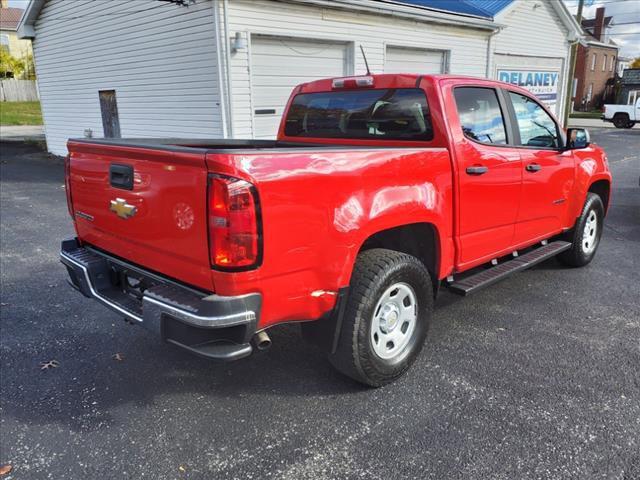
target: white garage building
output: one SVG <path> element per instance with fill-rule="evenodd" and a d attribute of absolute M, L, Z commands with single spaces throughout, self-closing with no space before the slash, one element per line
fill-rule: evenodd
<path fill-rule="evenodd" d="M 578 38 L 579 27 L 560 0 L 402 0 L 164 0 L 31 0 L 19 27 L 19 34 L 32 39 L 48 147 L 52 153 L 64 155 L 66 139 L 80 136 L 273 138 L 283 107 L 293 86 L 312 79 L 365 73 L 365 67 L 359 46 L 364 47 L 372 72 L 451 73 L 503 79 L 529 87 L 560 114 L 564 98 L 570 43 Z"/>

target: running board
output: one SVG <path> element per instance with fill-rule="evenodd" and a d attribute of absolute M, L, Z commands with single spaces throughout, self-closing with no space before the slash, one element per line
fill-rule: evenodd
<path fill-rule="evenodd" d="M 505 278 L 514 273 L 519 272 L 548 259 L 570 248 L 572 243 L 563 241 L 554 241 L 533 250 L 527 253 L 497 265 L 485 270 L 449 284 L 449 288 L 455 293 L 462 295 L 468 295 Z"/>

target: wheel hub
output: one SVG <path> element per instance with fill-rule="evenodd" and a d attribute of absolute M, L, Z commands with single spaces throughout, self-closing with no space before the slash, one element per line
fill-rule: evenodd
<path fill-rule="evenodd" d="M 380 328 L 383 333 L 390 333 L 398 326 L 400 315 L 400 310 L 395 303 L 386 303 L 382 308 L 380 320 Z"/>
<path fill-rule="evenodd" d="M 589 254 L 594 251 L 597 245 L 598 239 L 598 219 L 595 211 L 591 210 L 588 215 L 584 227 L 582 238 L 582 249 L 585 254 Z"/>
<path fill-rule="evenodd" d="M 410 343 L 416 329 L 418 318 L 418 304 L 416 294 L 411 286 L 403 282 L 399 282 L 389 287 L 381 296 L 376 306 L 371 323 L 371 344 L 375 353 L 381 358 L 391 360 L 399 358 L 406 353 L 406 348 Z"/>

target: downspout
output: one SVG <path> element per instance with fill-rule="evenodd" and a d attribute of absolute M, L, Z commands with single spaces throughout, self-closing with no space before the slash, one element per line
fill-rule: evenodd
<path fill-rule="evenodd" d="M 213 4 L 214 14 L 215 44 L 216 48 L 217 66 L 218 82 L 220 102 L 220 107 L 223 136 L 225 138 L 229 138 L 227 118 L 228 112 L 228 97 L 225 91 L 225 84 L 222 69 L 224 68 L 222 60 L 221 45 L 220 39 L 222 31 L 219 12 L 219 0 L 214 0 Z"/>
<path fill-rule="evenodd" d="M 561 106 L 561 123 L 565 130 L 568 126 L 570 114 L 573 110 L 572 106 L 573 102 L 573 94 L 575 79 L 575 65 L 577 61 L 577 50 L 580 39 L 568 42 L 569 58 L 565 63 L 564 74 L 564 78 L 568 80 L 565 85 Z M 573 75 L 569 76 L 573 68 Z"/>
<path fill-rule="evenodd" d="M 229 35 L 228 12 L 228 0 L 224 0 L 224 11 L 223 15 L 224 21 L 224 27 L 226 64 L 226 72 L 227 82 L 226 86 L 227 90 L 228 108 L 228 123 L 229 137 L 234 138 L 234 130 L 233 113 L 232 96 L 231 73 L 230 35 Z"/>
<path fill-rule="evenodd" d="M 493 64 L 493 37 L 501 31 L 501 28 L 497 28 L 491 32 L 488 38 L 487 45 L 487 55 L 486 70 L 485 77 L 490 80 L 491 77 L 492 70 Z"/>

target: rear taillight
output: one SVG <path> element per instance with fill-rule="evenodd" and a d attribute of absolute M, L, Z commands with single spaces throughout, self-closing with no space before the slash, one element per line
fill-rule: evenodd
<path fill-rule="evenodd" d="M 66 198 L 67 202 L 68 211 L 73 220 L 74 218 L 74 213 L 72 201 L 71 187 L 70 172 L 70 157 L 71 156 L 67 155 L 64 160 L 65 187 Z"/>
<path fill-rule="evenodd" d="M 240 179 L 212 174 L 209 178 L 208 195 L 208 210 L 210 261 L 213 268 L 224 270 L 243 270 L 257 267 L 260 263 L 262 246 L 260 209 L 256 189 L 252 184 Z"/>

